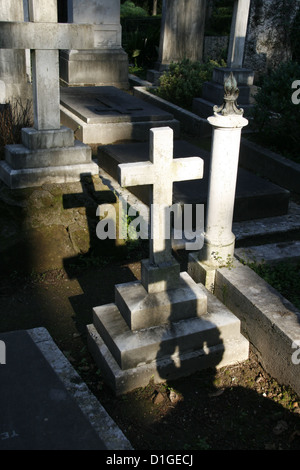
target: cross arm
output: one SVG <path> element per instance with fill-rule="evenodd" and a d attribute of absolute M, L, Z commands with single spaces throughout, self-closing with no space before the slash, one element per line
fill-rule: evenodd
<path fill-rule="evenodd" d="M 38 50 L 73 49 L 94 49 L 94 29 L 92 25 L 84 24 L 43 23 L 23 22 L 0 22 L 0 49 L 33 49 Z"/>
<path fill-rule="evenodd" d="M 148 162 L 143 162 L 122 164 L 118 165 L 119 171 L 119 184 L 123 187 L 144 185 L 153 184 L 154 182 L 154 172 L 153 163 L 146 161 Z"/>
<path fill-rule="evenodd" d="M 203 179 L 204 164 L 203 159 L 199 157 L 189 157 L 185 158 L 179 158 L 173 159 L 172 165 L 173 175 L 173 181 L 183 181 L 199 179 Z"/>

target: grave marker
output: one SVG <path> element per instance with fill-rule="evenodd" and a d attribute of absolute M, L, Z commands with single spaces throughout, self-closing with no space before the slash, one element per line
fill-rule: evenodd
<path fill-rule="evenodd" d="M 72 46 L 78 48 L 88 48 L 93 42 L 93 28 L 89 25 L 70 25 L 57 23 L 57 0 L 29 0 L 29 16 L 30 22 L 0 22 L 1 33 L 0 40 L 0 48 L 17 49 L 32 49 L 33 65 L 32 69 L 33 81 L 34 129 L 22 129 L 22 145 L 11 145 L 6 147 L 6 161 L 0 163 L 0 178 L 12 188 L 41 185 L 44 181 L 53 182 L 78 181 L 82 173 L 98 173 L 98 167 L 91 159 L 91 150 L 83 144 L 74 141 L 73 131 L 64 127 L 60 127 L 58 49 Z M 22 158 L 24 164 L 19 165 Z"/>
<path fill-rule="evenodd" d="M 26 53 L 29 51 L 13 49 L 15 50 L 4 49 L 0 49 L 0 103 L 13 102 L 17 99 L 21 101 L 25 105 L 27 101 L 32 99 L 32 88 L 27 75 L 26 65 Z M 23 7 L 23 0 L 0 0 L 0 21 L 24 21 L 25 13 Z"/>
<path fill-rule="evenodd" d="M 92 46 L 88 47 L 81 51 L 74 49 L 60 51 L 60 78 L 69 86 L 99 86 L 112 85 L 124 89 L 128 88 L 128 57 L 122 47 L 122 39 L 120 19 L 120 0 L 68 0 L 68 22 L 76 24 L 86 23 L 93 25 L 94 33 L 94 42 Z"/>
<path fill-rule="evenodd" d="M 227 364 L 248 358 L 248 343 L 240 334 L 240 321 L 217 302 L 202 285 L 196 284 L 186 272 L 180 273 L 180 266 L 172 255 L 168 235 L 165 230 L 167 225 L 168 210 L 172 204 L 173 181 L 203 178 L 203 161 L 198 157 L 190 157 L 173 159 L 173 137 L 172 130 L 168 128 L 150 130 L 150 161 L 120 165 L 120 185 L 152 185 L 151 200 L 153 208 L 150 218 L 152 237 L 150 248 L 149 260 L 142 260 L 141 281 L 115 285 L 115 303 L 94 307 L 93 325 L 88 325 L 88 343 L 90 350 L 102 372 L 104 379 L 117 395 L 148 384 L 151 377 L 157 382 L 186 376 L 202 368 Z"/>

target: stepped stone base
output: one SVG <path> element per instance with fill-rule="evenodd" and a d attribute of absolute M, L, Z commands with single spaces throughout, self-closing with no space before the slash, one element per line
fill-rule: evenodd
<path fill-rule="evenodd" d="M 139 387 L 146 386 L 152 378 L 157 382 L 176 379 L 187 376 L 201 369 L 212 367 L 221 367 L 248 359 L 249 343 L 240 333 L 240 321 L 217 299 L 202 285 L 194 283 L 187 273 L 181 273 L 181 279 L 185 284 L 185 290 L 190 291 L 191 299 L 187 300 L 187 292 L 183 293 L 182 288 L 168 290 L 163 292 L 164 301 L 160 301 L 157 294 L 149 294 L 153 301 L 148 303 L 147 318 L 153 318 L 160 309 L 162 323 L 151 326 L 133 329 L 124 312 L 124 308 L 117 295 L 114 303 L 94 308 L 93 324 L 87 326 L 89 349 L 102 373 L 105 380 L 117 396 Z M 117 286 L 117 290 L 123 289 L 123 295 L 128 295 L 128 287 L 139 286 L 138 282 Z M 176 311 L 174 299 L 178 296 L 186 299 L 186 304 Z M 135 297 L 135 307 L 146 301 L 139 292 Z M 163 309 L 167 315 L 163 317 Z M 169 302 L 165 301 L 169 296 Z"/>
<path fill-rule="evenodd" d="M 22 144 L 12 145 L 7 145 L 5 149 L 5 160 L 0 162 L 0 179 L 8 186 L 12 189 L 16 189 L 37 186 L 47 183 L 64 183 L 80 181 L 82 175 L 87 174 L 96 175 L 99 171 L 99 167 L 92 159 L 92 153 L 91 148 L 81 142 L 74 140 L 74 134 L 72 130 L 64 127 L 58 130 L 37 131 L 36 129 L 30 128 L 22 130 Z"/>

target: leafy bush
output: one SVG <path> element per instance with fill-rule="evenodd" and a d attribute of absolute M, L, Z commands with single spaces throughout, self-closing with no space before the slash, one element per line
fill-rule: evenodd
<path fill-rule="evenodd" d="M 295 90 L 292 89 L 292 83 L 296 80 L 300 80 L 300 65 L 296 62 L 287 62 L 282 64 L 263 78 L 262 85 L 255 97 L 256 103 L 251 113 L 253 118 L 252 127 L 258 134 L 258 139 L 259 143 L 264 144 L 275 151 L 279 152 L 288 157 L 300 162 L 300 134 L 299 130 L 300 114 L 300 105 L 295 105 L 292 101 L 292 95 Z"/>
<path fill-rule="evenodd" d="M 213 69 L 216 67 L 225 66 L 225 62 L 219 63 L 211 60 L 205 63 L 202 63 L 198 61 L 193 62 L 188 59 L 185 59 L 177 63 L 171 63 L 168 70 L 164 72 L 160 78 L 159 87 L 154 91 L 158 96 L 179 106 L 189 109 L 192 107 L 193 98 L 201 96 L 202 92 L 203 82 L 211 80 Z"/>
<path fill-rule="evenodd" d="M 122 4 L 120 8 L 120 12 L 121 18 L 124 17 L 143 17 L 147 16 L 147 11 L 140 7 L 135 5 L 132 1 L 128 0 L 126 0 L 124 4 Z"/>
<path fill-rule="evenodd" d="M 214 6 L 210 17 L 207 23 L 206 28 L 205 34 L 211 36 L 221 36 L 230 34 L 234 0 L 219 0 L 214 2 Z"/>

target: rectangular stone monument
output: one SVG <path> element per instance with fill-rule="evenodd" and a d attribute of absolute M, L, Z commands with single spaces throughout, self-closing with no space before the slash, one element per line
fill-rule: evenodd
<path fill-rule="evenodd" d="M 13 102 L 17 99 L 21 101 L 25 105 L 27 100 L 32 100 L 32 95 L 31 84 L 28 77 L 26 67 L 26 53 L 24 49 L 0 49 L 0 103 Z M 23 0 L 0 0 L 0 21 L 24 21 L 24 17 Z"/>
<path fill-rule="evenodd" d="M 98 166 L 91 160 L 91 149 L 80 142 L 74 140 L 74 134 L 72 130 L 60 125 L 60 110 L 59 106 L 60 98 L 58 49 L 71 46 L 79 48 L 88 47 L 93 43 L 93 28 L 88 25 L 57 24 L 57 0 L 29 0 L 29 14 L 30 22 L 1 22 L 0 48 L 17 49 L 32 49 L 33 96 L 34 112 L 34 128 L 22 129 L 22 144 L 10 145 L 6 147 L 5 161 L 0 161 L 0 177 L 10 188 L 19 188 L 40 185 L 44 182 L 57 182 L 78 181 L 83 173 L 98 174 Z"/>
<path fill-rule="evenodd" d="M 150 217 L 151 233 L 149 258 L 141 263 L 141 281 L 132 282 L 115 286 L 115 303 L 94 308 L 93 324 L 88 326 L 88 342 L 90 350 L 102 372 L 104 378 L 117 395 L 148 384 L 151 378 L 156 382 L 183 377 L 205 367 L 217 367 L 248 359 L 248 342 L 240 333 L 240 321 L 208 292 L 203 285 L 195 283 L 186 272 L 180 272 L 180 266 L 172 254 L 170 236 L 165 230 L 168 225 L 169 209 L 172 204 L 173 182 L 203 178 L 203 162 L 201 158 L 195 157 L 173 159 L 173 132 L 169 127 L 150 130 L 150 148 L 149 161 L 120 165 L 120 185 L 127 186 L 151 184 L 151 208 Z"/>
<path fill-rule="evenodd" d="M 171 62 L 178 62 L 184 59 L 189 59 L 192 61 L 201 61 L 203 56 L 204 33 L 206 13 L 206 0 L 163 0 L 162 11 L 161 29 L 158 60 L 155 69 L 148 71 L 147 79 L 152 82 L 156 82 L 160 74 L 167 69 Z"/>
<path fill-rule="evenodd" d="M 115 87 L 104 86 L 102 87 L 65 87 L 61 89 L 61 120 L 62 124 L 73 129 L 77 138 L 87 144 L 111 144 L 121 140 L 148 140 L 149 136 L 149 131 L 151 127 L 158 127 L 167 125 L 173 129 L 177 137 L 180 131 L 178 121 L 174 119 L 173 115 L 154 106 Z"/>
<path fill-rule="evenodd" d="M 128 57 L 122 47 L 121 25 L 120 24 L 120 0 L 88 0 L 84 1 L 78 0 L 68 0 L 68 22 L 78 24 L 92 24 L 94 31 L 94 43 L 92 47 L 84 50 L 64 50 L 60 52 L 60 77 L 63 82 L 69 86 L 101 86 L 110 85 L 125 89 L 128 88 Z"/>
<path fill-rule="evenodd" d="M 246 115 L 254 101 L 253 96 L 256 90 L 254 86 L 254 70 L 243 67 L 250 5 L 250 0 L 236 0 L 234 5 L 227 59 L 227 67 L 221 67 L 213 69 L 213 76 L 211 81 L 203 83 L 202 98 L 195 98 L 193 102 L 193 111 L 202 117 L 206 118 L 211 114 L 211 110 L 215 102 L 221 102 L 223 98 L 223 86 L 225 77 L 232 72 L 236 79 L 239 86 L 239 102 L 244 109 Z"/>

